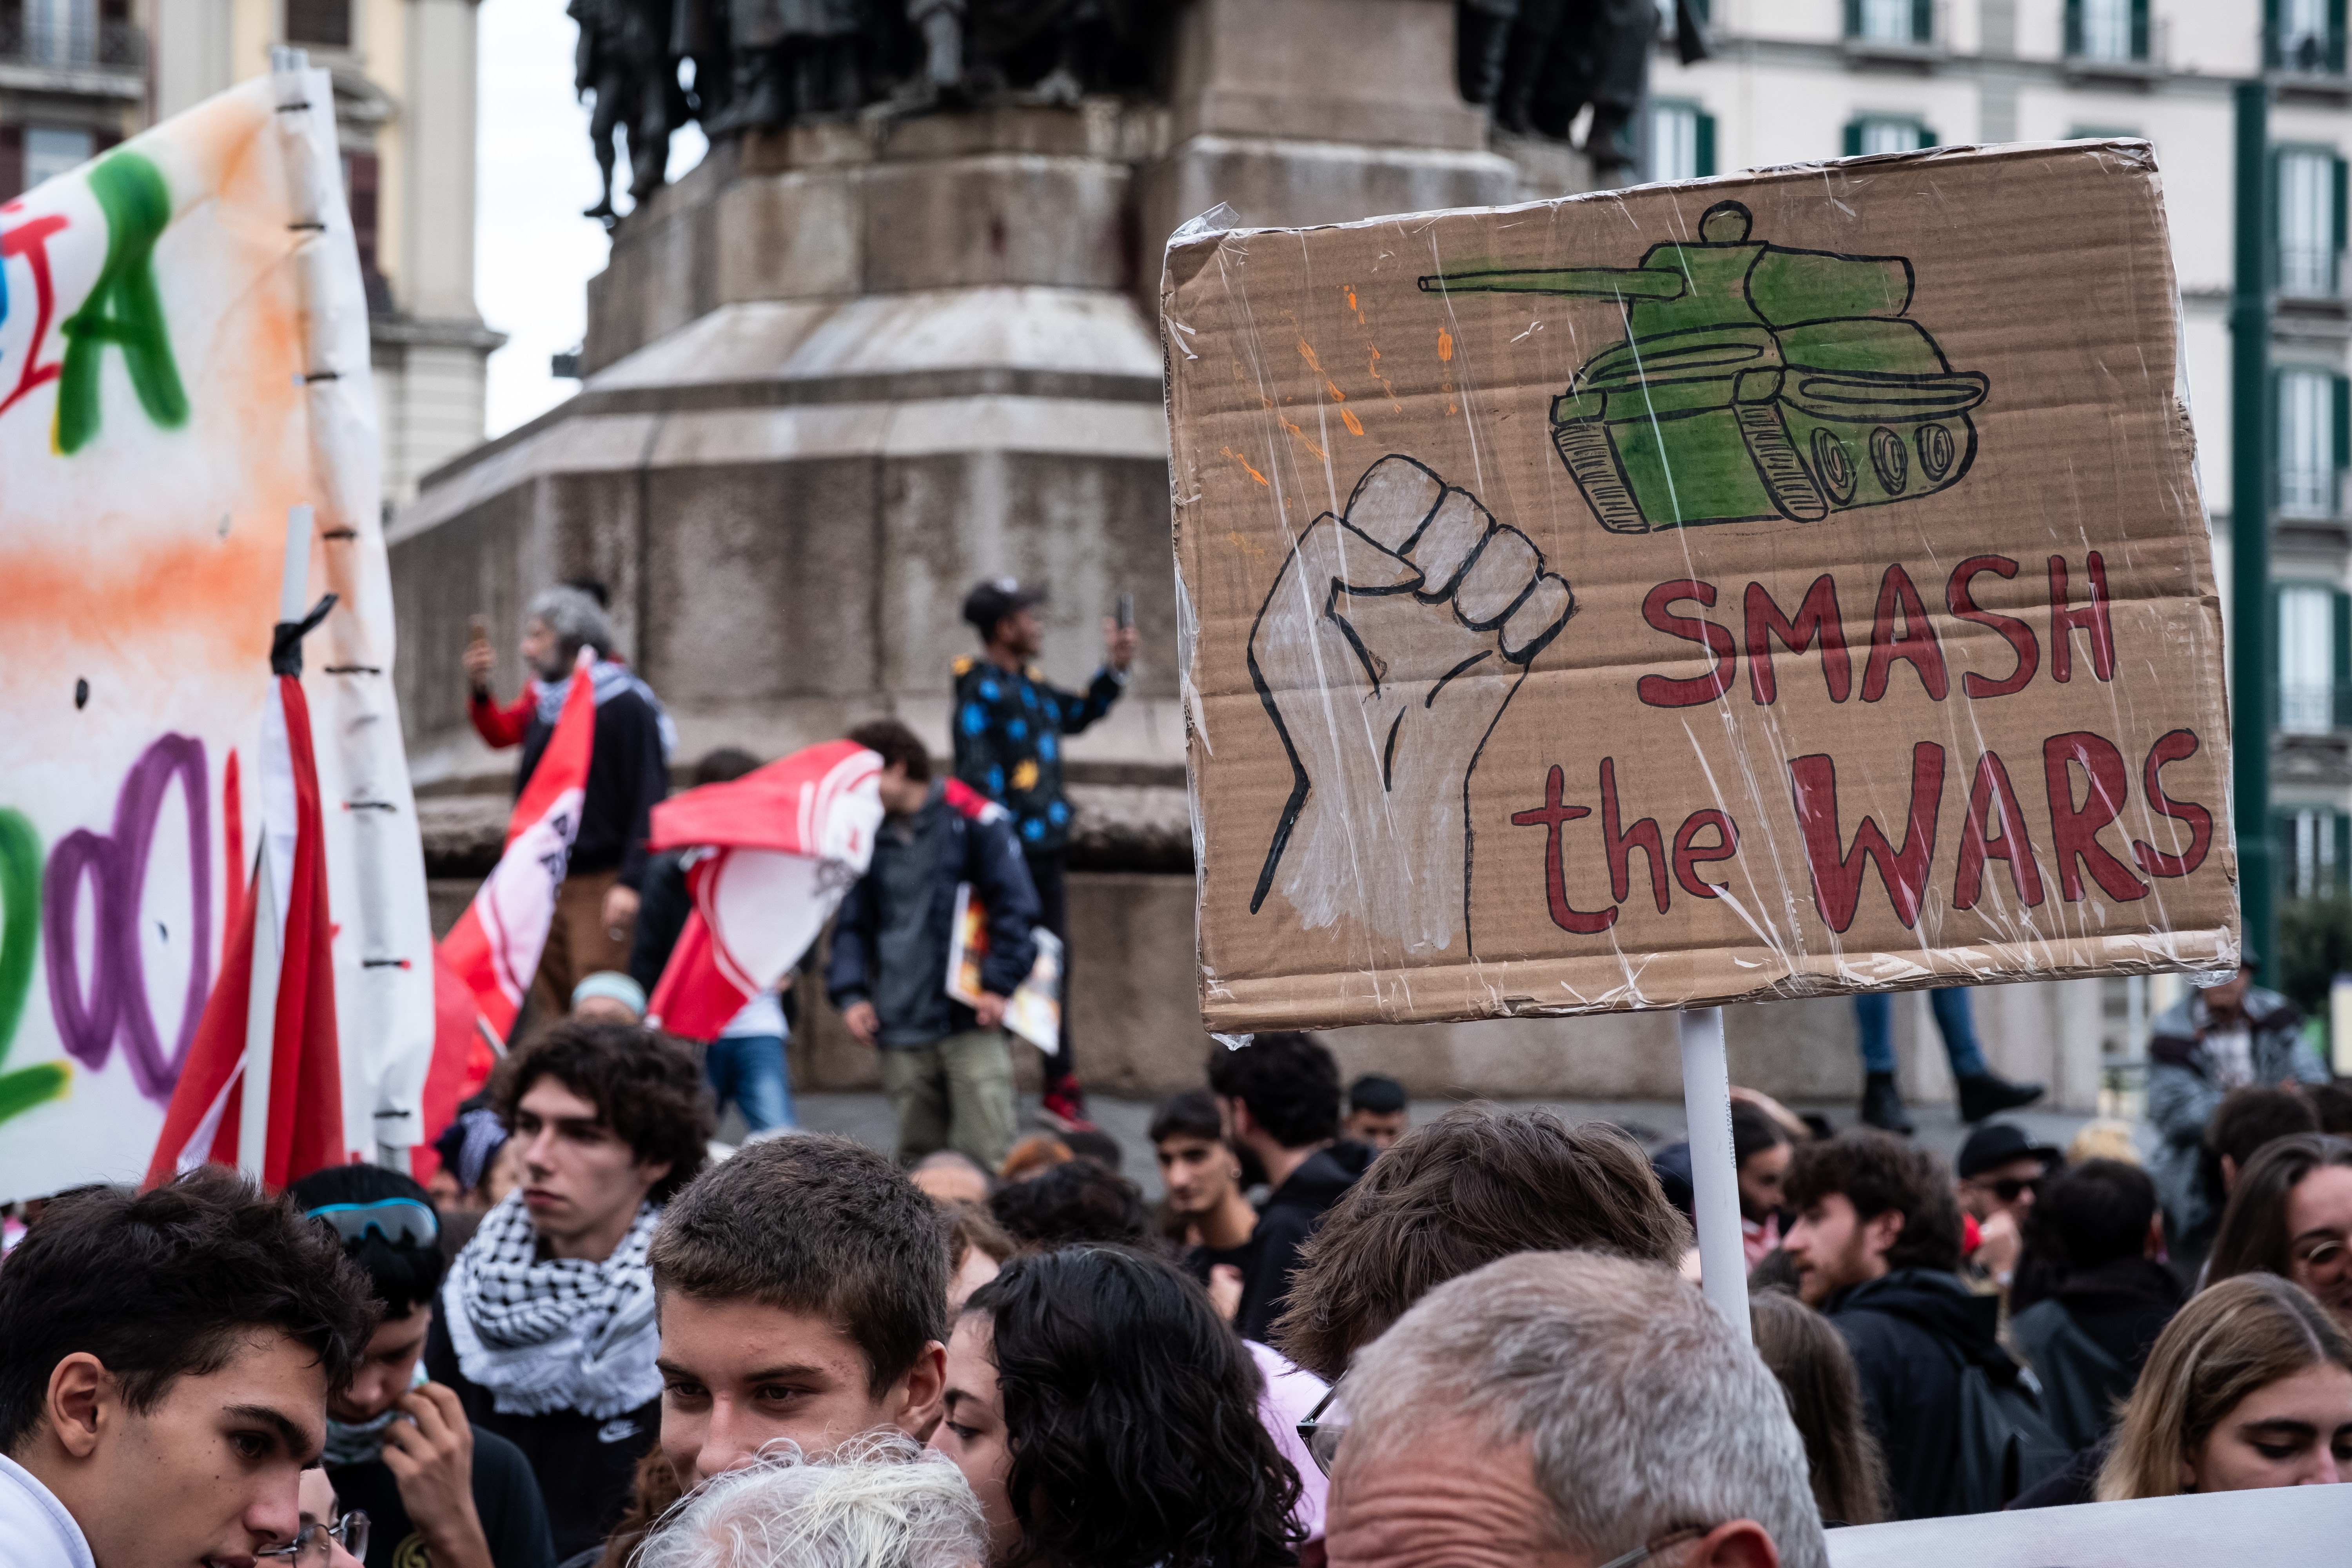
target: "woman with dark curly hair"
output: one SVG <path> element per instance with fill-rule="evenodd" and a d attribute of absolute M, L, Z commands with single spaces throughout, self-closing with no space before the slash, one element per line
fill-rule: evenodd
<path fill-rule="evenodd" d="M 931 1442 L 957 1462 L 981 1500 L 989 1526 L 991 1568 L 1284 1568 L 1297 1563 L 1299 1478 L 1258 1418 L 1262 1382 L 1250 1352 L 1216 1315 L 1200 1284 L 1167 1260 L 1110 1247 L 1079 1247 L 1015 1260 L 969 1300 L 949 1343 L 944 1419 Z"/>

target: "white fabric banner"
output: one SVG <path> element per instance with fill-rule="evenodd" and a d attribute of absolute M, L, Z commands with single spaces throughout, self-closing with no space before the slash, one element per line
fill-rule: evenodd
<path fill-rule="evenodd" d="M 0 1195 L 6 1200 L 143 1173 L 214 976 L 262 819 L 257 764 L 289 516 L 312 528 L 308 601 L 331 591 L 340 603 L 304 647 L 327 842 L 347 1144 L 361 1158 L 415 1142 L 433 1030 L 431 949 L 420 848 L 393 688 L 394 617 L 381 531 L 377 437 L 364 290 L 344 197 L 328 73 L 291 68 L 245 82 L 0 208 Z"/>

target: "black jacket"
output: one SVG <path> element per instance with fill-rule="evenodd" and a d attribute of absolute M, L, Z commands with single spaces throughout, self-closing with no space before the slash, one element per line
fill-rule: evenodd
<path fill-rule="evenodd" d="M 602 1542 L 618 1521 L 632 1495 L 635 1465 L 660 1438 L 661 1403 L 658 1397 L 625 1415 L 601 1421 L 572 1410 L 525 1416 L 496 1411 L 490 1394 L 464 1376 L 441 1314 L 436 1311 L 426 1342 L 425 1363 L 431 1377 L 457 1391 L 471 1424 L 502 1437 L 520 1450 L 537 1481 L 556 1559 L 566 1559 Z"/>
<path fill-rule="evenodd" d="M 2052 1295 L 2017 1306 L 2011 1318 L 2011 1339 L 2043 1384 L 2045 1414 L 2066 1446 L 2078 1451 L 2098 1443 L 2112 1427 L 2117 1403 L 2130 1394 L 2157 1337 L 2181 1303 L 2181 1289 L 2169 1268 L 2147 1258 L 2125 1258 L 2068 1275 Z"/>
<path fill-rule="evenodd" d="M 1955 1273 L 1907 1267 L 1842 1291 L 1826 1301 L 1823 1311 L 1846 1340 L 1856 1363 L 1866 1417 L 1885 1458 L 1896 1517 L 1919 1518 L 1937 1515 L 1958 1457 L 1961 1363 L 1978 1363 L 1997 1382 L 2015 1382 L 2021 1371 L 1998 1343 L 1998 1299 L 1971 1294 Z"/>
<path fill-rule="evenodd" d="M 1244 1272 L 1244 1290 L 1235 1326 L 1244 1338 L 1265 1343 L 1270 1326 L 1284 1310 L 1299 1248 L 1327 1212 L 1373 1162 L 1379 1152 L 1362 1143 L 1342 1140 L 1315 1152 L 1269 1195 L 1251 1238 L 1252 1258 Z"/>
<path fill-rule="evenodd" d="M 944 847 L 935 865 L 928 921 L 940 984 L 944 989 L 957 884 L 970 882 L 987 911 L 988 950 L 980 967 L 982 991 L 1008 997 L 1030 973 L 1036 955 L 1031 931 L 1039 923 L 1039 901 L 1019 845 L 1001 807 L 989 806 L 978 816 L 948 800 L 934 799 L 946 825 Z M 846 893 L 836 919 L 826 973 L 829 997 L 836 1010 L 870 998 L 875 985 L 876 945 L 881 921 L 878 876 L 871 870 Z M 971 1008 L 951 1001 L 950 1033 L 959 1033 L 975 1026 Z"/>
<path fill-rule="evenodd" d="M 540 1488 L 524 1455 L 514 1444 L 478 1426 L 474 1428 L 470 1490 L 495 1568 L 551 1568 L 556 1560 Z M 367 1568 L 409 1568 L 428 1560 L 389 1466 L 380 1459 L 356 1464 L 327 1467 L 341 1507 L 366 1512 L 372 1521 Z"/>
<path fill-rule="evenodd" d="M 596 706 L 593 750 L 580 825 L 568 864 L 569 871 L 588 875 L 618 869 L 621 883 L 635 889 L 644 873 L 651 805 L 667 798 L 670 782 L 655 709 L 633 690 L 622 689 Z M 552 726 L 533 716 L 525 735 L 516 784 L 518 795 L 525 788 L 552 735 Z"/>

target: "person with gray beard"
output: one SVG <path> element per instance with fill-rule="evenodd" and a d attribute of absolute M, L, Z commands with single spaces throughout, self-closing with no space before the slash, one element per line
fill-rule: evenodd
<path fill-rule="evenodd" d="M 1828 1555 L 1808 1476 L 1806 1451 L 1771 1372 L 1695 1288 L 1666 1268 L 1591 1252 L 1515 1254 L 1433 1289 L 1365 1351 L 1315 1418 L 1314 1451 L 1332 1477 L 1328 1534 L 1329 1568 L 1431 1568 L 1465 1562 L 1510 1562 L 1551 1568 L 1627 1568 L 1649 1561 L 1695 1568 L 1827 1568 Z"/>

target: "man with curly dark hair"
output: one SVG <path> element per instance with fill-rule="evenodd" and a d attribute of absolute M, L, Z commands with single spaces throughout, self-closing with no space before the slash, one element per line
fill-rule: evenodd
<path fill-rule="evenodd" d="M 1999 1300 L 1971 1293 L 1959 1277 L 1962 1227 L 1951 1175 L 1939 1158 L 1904 1141 L 1874 1131 L 1856 1131 L 1797 1149 L 1785 1179 L 1786 1199 L 1797 1216 L 1782 1244 L 1798 1270 L 1801 1298 L 1823 1310 L 1853 1351 L 1867 1419 L 1885 1456 L 1898 1517 L 1925 1518 L 1968 1510 L 1956 1493 L 1971 1466 L 1965 1388 L 1979 1372 L 1985 1387 L 2012 1393 L 2003 1413 L 2031 1419 L 2036 1449 L 2056 1444 L 2036 1414 L 2030 1383 L 1998 1341 Z"/>
<path fill-rule="evenodd" d="M 1251 1352 L 1219 1318 L 1200 1285 L 1172 1262 L 1113 1247 L 1084 1246 L 1017 1259 L 969 1300 L 949 1342 L 944 1416 L 931 1444 L 955 1460 L 981 1500 L 990 1536 L 988 1568 L 1290 1568 L 1307 1529 L 1297 1518 L 1301 1479 L 1260 1417 L 1264 1380 Z"/>
<path fill-rule="evenodd" d="M 698 1068 L 683 1051 L 640 1026 L 563 1020 L 505 1062 L 492 1083 L 492 1101 L 520 1150 L 520 1185 L 485 1216 L 444 1280 L 425 1358 L 434 1379 L 457 1391 L 469 1420 L 521 1447 L 540 1482 L 559 1560 L 595 1544 L 626 1502 L 636 1461 L 658 1436 L 661 1387 L 653 1278 L 646 1255 L 664 1205 L 703 1168 L 711 1125 L 708 1092 Z"/>
<path fill-rule="evenodd" d="M 143 1194 L 106 1186 L 56 1196 L 0 1270 L 0 1561 L 15 1568 L 145 1568 L 151 1564 L 243 1563 L 293 1539 L 300 1527 L 299 1477 L 322 1450 L 329 1397 L 348 1384 L 376 1317 L 369 1283 L 330 1235 L 233 1171 L 211 1165 Z"/>

